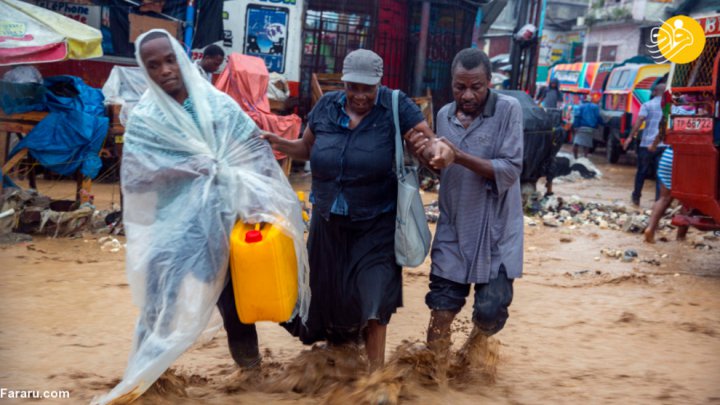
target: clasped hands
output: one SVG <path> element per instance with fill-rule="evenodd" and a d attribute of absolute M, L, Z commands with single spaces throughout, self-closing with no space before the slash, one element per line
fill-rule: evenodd
<path fill-rule="evenodd" d="M 630 145 L 634 139 L 634 135 L 631 133 L 627 138 L 622 141 L 622 147 L 624 151 L 627 151 Z"/>
<path fill-rule="evenodd" d="M 406 133 L 404 137 L 414 154 L 424 163 L 436 170 L 440 170 L 446 168 L 454 162 L 457 156 L 458 152 L 457 148 L 451 142 L 444 138 L 436 138 L 432 139 L 425 134 L 414 129 Z"/>

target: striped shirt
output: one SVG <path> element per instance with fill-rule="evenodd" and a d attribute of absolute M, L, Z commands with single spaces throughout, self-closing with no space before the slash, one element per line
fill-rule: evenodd
<path fill-rule="evenodd" d="M 669 190 L 671 190 L 672 177 L 673 151 L 671 147 L 667 147 L 664 151 L 661 157 L 658 165 L 657 176 L 660 182 Z M 693 115 L 695 112 L 694 108 L 685 109 L 688 106 L 682 106 L 672 105 L 671 111 L 673 115 Z"/>
<path fill-rule="evenodd" d="M 522 170 L 523 148 L 523 117 L 520 105 L 516 99 L 490 91 L 482 113 L 466 128 L 457 120 L 455 103 L 448 104 L 439 111 L 437 118 L 437 135 L 446 138 L 466 153 L 490 161 L 493 167 L 495 180 L 490 180 L 458 164 L 451 165 L 441 172 L 439 199 L 440 214 L 432 249 L 432 273 L 445 279 L 464 284 L 485 283 L 497 277 L 501 264 L 505 267 L 509 279 L 521 277 L 523 261 L 523 217 L 519 179 Z"/>
<path fill-rule="evenodd" d="M 660 181 L 667 189 L 671 190 L 672 180 L 673 149 L 669 147 L 664 150 L 664 151 L 660 159 L 657 172 L 657 176 Z"/>

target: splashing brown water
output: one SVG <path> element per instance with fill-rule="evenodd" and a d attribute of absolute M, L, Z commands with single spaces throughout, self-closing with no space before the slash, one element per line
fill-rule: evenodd
<path fill-rule="evenodd" d="M 163 399 L 180 398 L 188 398 L 186 387 L 190 386 L 192 382 L 190 377 L 178 373 L 172 368 L 170 368 L 153 384 L 143 396 L 146 401 Z"/>
<path fill-rule="evenodd" d="M 362 376 L 350 384 L 338 385 L 323 402 L 328 405 L 345 404 L 383 404 L 390 405 L 397 404 L 401 398 L 410 398 L 416 387 L 433 388 L 444 388 L 449 382 L 452 387 L 459 388 L 465 384 L 481 380 L 488 384 L 494 382 L 499 358 L 500 341 L 481 335 L 472 335 L 457 353 L 432 350 L 423 342 L 404 342 L 397 348 L 386 366 L 368 376 Z"/>
<path fill-rule="evenodd" d="M 390 368 L 385 368 L 369 375 L 361 377 L 358 380 L 347 386 L 339 385 L 330 393 L 323 403 L 327 405 L 354 404 L 384 404 L 389 405 L 398 403 L 401 392 L 404 387 L 404 381 L 403 370 Z"/>
<path fill-rule="evenodd" d="M 477 329 L 473 329 L 472 333 L 461 349 L 457 352 L 453 363 L 448 371 L 449 376 L 454 383 L 459 384 L 467 382 L 468 376 L 479 377 L 483 378 L 487 383 L 494 383 L 496 379 L 500 348 L 500 343 L 497 339 L 480 334 Z M 480 375 L 475 375 L 472 371 L 478 371 Z"/>
<path fill-rule="evenodd" d="M 182 375 L 172 368 L 170 368 L 163 373 L 147 391 L 140 393 L 136 390 L 127 393 L 117 398 L 110 402 L 111 405 L 124 405 L 133 403 L 146 404 L 169 404 L 184 398 L 188 398 L 186 388 L 197 382 L 195 378 Z"/>
<path fill-rule="evenodd" d="M 363 348 L 356 345 L 337 346 L 318 344 L 308 350 L 304 350 L 292 360 L 281 363 L 273 360 L 272 353 L 266 352 L 261 366 L 256 369 L 248 370 L 238 369 L 220 381 L 211 381 L 209 384 L 220 391 L 229 394 L 240 392 L 289 393 L 297 393 L 308 396 L 317 396 L 321 397 L 327 394 L 338 386 L 350 384 L 367 375 L 368 362 Z"/>
<path fill-rule="evenodd" d="M 324 394 L 338 385 L 349 384 L 367 374 L 368 362 L 363 349 L 356 345 L 333 346 L 329 345 L 314 345 L 311 350 L 303 351 L 288 364 L 278 373 L 269 376 L 262 385 L 269 392 L 295 392 L 310 395 Z"/>
<path fill-rule="evenodd" d="M 509 324 L 501 333 L 503 344 L 496 384 L 468 383 L 458 387 L 458 378 L 449 379 L 447 389 L 439 387 L 430 371 L 420 371 L 425 363 L 418 362 L 411 371 L 427 376 L 428 386 L 411 387 L 414 376 L 404 377 L 398 402 L 467 405 L 482 403 L 537 403 L 539 398 L 548 403 L 714 403 L 720 396 L 718 357 L 720 350 L 720 241 L 710 241 L 713 250 L 696 250 L 691 244 L 674 242 L 674 235 L 666 235 L 670 242 L 644 245 L 638 235 L 587 227 L 548 228 L 541 226 L 525 226 L 525 276 L 517 282 Z M 3 383 L 8 388 L 70 390 L 72 399 L 63 403 L 86 403 L 96 396 L 104 395 L 118 383 L 126 364 L 137 316 L 127 282 L 124 254 L 100 251 L 97 235 L 85 235 L 80 239 L 35 237 L 32 243 L 0 247 L 0 311 L 3 321 L 0 349 Z M 182 403 L 314 405 L 330 398 L 333 387 L 322 388 L 323 394 L 269 393 L 250 376 L 236 370 L 222 335 L 213 344 L 189 351 L 174 366 L 178 374 L 188 377 L 187 398 L 165 399 L 153 395 L 150 400 L 138 399 L 137 404 Z M 415 269 L 405 272 L 403 291 L 406 306 L 394 316 L 388 332 L 388 367 L 392 357 L 389 353 L 405 339 L 422 339 L 430 315 L 424 303 L 430 261 Z M 615 199 L 628 200 L 635 169 L 628 165 L 605 165 L 603 181 L 569 183 L 556 186 L 555 194 L 611 202 Z M 258 326 L 262 347 L 274 350 L 278 355 L 265 361 L 257 380 L 268 386 L 270 378 L 286 372 L 305 347 L 276 326 L 262 324 Z M 458 317 L 452 332 L 458 349 L 472 328 L 472 306 L 466 306 Z M 52 192 L 55 199 L 75 195 L 75 182 L 56 183 L 38 179 L 38 189 Z M 602 256 L 601 248 L 635 248 L 642 260 L 628 263 Z M 116 185 L 93 184 L 96 206 L 109 207 L 113 186 L 116 204 L 119 193 Z M 351 379 L 352 390 L 364 384 L 362 369 Z M 642 262 L 644 258 L 660 258 L 661 267 Z M 192 379 L 196 373 L 209 379 L 206 385 Z M 652 196 L 654 183 L 648 182 L 643 193 Z M 423 199 L 438 199 L 435 193 L 424 193 Z M 643 200 L 643 208 L 650 209 L 651 198 Z M 570 244 L 558 241 L 571 236 Z"/>
<path fill-rule="evenodd" d="M 450 387 L 460 389 L 466 384 L 478 381 L 493 382 L 498 359 L 499 341 L 482 337 L 468 340 L 457 352 L 450 352 L 445 356 L 440 356 L 423 342 L 415 341 L 405 341 L 395 349 L 386 366 L 372 373 L 368 373 L 368 364 L 364 349 L 356 345 L 333 346 L 320 344 L 304 351 L 288 362 L 280 363 L 272 360 L 272 355 L 266 353 L 264 365 L 254 370 L 237 370 L 220 381 L 214 381 L 194 375 L 185 375 L 170 368 L 138 401 L 144 404 L 170 403 L 189 399 L 188 391 L 192 387 L 208 385 L 228 395 L 240 392 L 293 393 L 320 398 L 325 405 L 348 404 L 360 405 L 379 404 L 392 405 L 413 397 L 419 389 L 435 390 Z"/>

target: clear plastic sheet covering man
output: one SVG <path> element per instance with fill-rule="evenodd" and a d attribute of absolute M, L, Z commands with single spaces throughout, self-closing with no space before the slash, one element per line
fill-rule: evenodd
<path fill-rule="evenodd" d="M 102 89 L 106 104 L 118 104 L 122 106 L 119 116 L 120 123 L 125 127 L 130 113 L 148 87 L 148 83 L 142 69 L 137 67 L 114 66 L 107 80 Z"/>
<path fill-rule="evenodd" d="M 122 381 L 108 394 L 93 401 L 97 403 L 128 402 L 142 394 L 172 363 L 196 341 L 206 327 L 227 279 L 230 232 L 236 221 L 272 223 L 294 239 L 298 261 L 299 295 L 296 311 L 304 319 L 309 303 L 307 256 L 303 240 L 303 224 L 298 199 L 272 155 L 269 145 L 258 137 L 259 131 L 255 123 L 243 112 L 235 101 L 202 79 L 176 40 L 170 39 L 196 114 L 195 119 L 148 77 L 138 51 L 136 58 L 146 75 L 150 87 L 131 113 L 126 130 L 122 169 L 122 187 L 124 195 L 124 218 L 127 235 L 127 272 L 134 302 L 140 309 L 129 362 Z"/>

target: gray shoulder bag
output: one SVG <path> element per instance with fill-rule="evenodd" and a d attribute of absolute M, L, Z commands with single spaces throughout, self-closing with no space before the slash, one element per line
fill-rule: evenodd
<path fill-rule="evenodd" d="M 404 158 L 404 150 L 399 121 L 398 103 L 399 91 L 395 89 L 392 94 L 392 104 L 395 132 L 395 155 L 396 173 L 398 182 L 397 213 L 395 236 L 395 249 L 396 263 L 401 266 L 410 267 L 416 267 L 423 263 L 430 249 L 431 235 L 427 222 L 422 201 L 419 192 L 418 167 L 414 164 L 405 165 Z"/>

